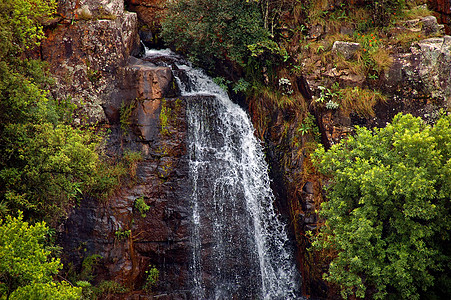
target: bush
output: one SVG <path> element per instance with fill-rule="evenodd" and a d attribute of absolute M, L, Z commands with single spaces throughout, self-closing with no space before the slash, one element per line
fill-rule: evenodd
<path fill-rule="evenodd" d="M 64 121 L 69 121 L 67 109 L 71 109 L 66 103 L 49 98 L 46 90 L 51 83 L 45 70 L 45 64 L 35 60 L 23 59 L 25 51 L 39 45 L 39 41 L 44 37 L 42 22 L 49 18 L 55 12 L 56 4 L 54 0 L 3 0 L 0 4 L 0 157 L 0 200 L 2 212 L 22 210 L 27 217 L 45 219 L 53 223 L 63 216 L 68 205 L 73 204 L 73 200 L 79 197 L 84 189 L 92 183 L 92 176 L 95 171 L 98 157 L 96 150 L 99 140 L 92 132 L 73 128 Z"/>
<path fill-rule="evenodd" d="M 260 42 L 268 38 L 268 33 L 264 28 L 261 13 L 256 1 L 234 0 L 181 0 L 170 2 L 167 13 L 162 24 L 162 36 L 165 41 L 174 46 L 177 51 L 187 53 L 191 59 L 206 66 L 214 66 L 215 60 L 223 60 L 228 59 L 236 63 L 243 65 L 249 53 L 247 46 Z"/>
<path fill-rule="evenodd" d="M 70 286 L 65 282 L 54 282 L 52 276 L 58 273 L 62 266 L 59 259 L 50 258 L 51 251 L 45 246 L 45 238 L 49 231 L 48 227 L 43 222 L 31 225 L 23 221 L 22 213 L 20 211 L 17 218 L 7 216 L 4 223 L 0 218 L 0 296 L 4 296 L 8 299 L 79 299 L 81 293 L 81 289 Z"/>
<path fill-rule="evenodd" d="M 450 249 L 449 245 L 451 224 L 450 204 L 451 194 L 451 116 L 442 117 L 433 127 L 424 124 L 422 120 L 411 116 L 398 114 L 388 126 L 373 131 L 358 127 L 355 136 L 334 146 L 326 153 L 323 148 L 315 152 L 315 161 L 321 172 L 331 176 L 330 185 L 327 190 L 329 200 L 322 204 L 321 215 L 327 219 L 314 243 L 317 249 L 332 249 L 338 253 L 330 264 L 326 279 L 339 285 L 344 298 L 353 295 L 360 298 L 371 296 L 375 299 L 420 299 L 446 298 L 450 293 Z"/>
<path fill-rule="evenodd" d="M 141 217 L 145 218 L 146 216 L 146 212 L 150 210 L 150 206 L 146 204 L 146 203 L 143 196 L 138 198 L 137 198 L 134 205 L 135 209 L 137 209 L 141 216 Z"/>

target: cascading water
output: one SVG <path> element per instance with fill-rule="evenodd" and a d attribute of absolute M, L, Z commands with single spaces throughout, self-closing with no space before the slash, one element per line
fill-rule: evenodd
<path fill-rule="evenodd" d="M 237 105 L 232 102 L 224 91 L 199 69 L 195 69 L 168 50 L 147 50 L 146 56 L 154 62 L 175 65 L 174 72 L 183 96 L 187 96 L 188 142 L 188 153 L 190 161 L 190 177 L 193 191 L 191 201 L 193 227 L 191 237 L 192 253 L 191 262 L 192 283 L 193 287 L 192 294 L 194 299 L 298 299 L 300 278 L 295 266 L 290 241 L 287 236 L 285 225 L 278 217 L 273 206 L 274 198 L 271 190 L 267 167 L 261 145 L 254 135 L 254 130 L 246 113 Z"/>

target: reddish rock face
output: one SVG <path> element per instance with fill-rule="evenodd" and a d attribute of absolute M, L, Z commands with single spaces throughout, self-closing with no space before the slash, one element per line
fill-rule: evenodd
<path fill-rule="evenodd" d="M 139 18 L 141 22 L 152 28 L 153 27 L 159 27 L 159 23 L 161 19 L 161 14 L 164 10 L 166 1 L 164 0 L 125 0 L 126 3 L 129 10 L 137 13 Z"/>
<path fill-rule="evenodd" d="M 139 48 L 139 41 L 137 29 L 137 16 L 133 13 L 123 13 L 112 19 L 97 19 L 74 21 L 68 24 L 60 23 L 47 31 L 47 39 L 42 42 L 41 51 L 41 58 L 49 63 L 50 71 L 56 79 L 56 83 L 52 91 L 55 97 L 61 99 L 71 99 L 88 118 L 90 122 L 105 122 L 106 118 L 102 106 L 109 101 L 113 92 L 117 87 L 121 74 L 121 68 L 127 64 L 129 55 L 137 52 Z"/>
<path fill-rule="evenodd" d="M 124 0 L 58 0 L 58 13 L 62 17 L 69 20 L 77 20 L 84 19 L 101 16 L 105 17 L 108 16 L 116 16 L 124 14 Z"/>
<path fill-rule="evenodd" d="M 70 263 L 80 272 L 82 260 L 93 254 L 101 255 L 102 259 L 96 269 L 94 281 L 114 280 L 136 290 L 142 289 L 149 265 L 155 265 L 160 272 L 160 279 L 153 292 L 168 292 L 176 298 L 186 298 L 188 271 L 188 238 L 190 186 L 188 180 L 188 168 L 185 156 L 185 106 L 183 100 L 175 99 L 176 94 L 170 69 L 157 66 L 129 57 L 138 53 L 139 45 L 137 14 L 123 11 L 123 0 L 59 0 L 60 19 L 47 32 L 48 38 L 41 44 L 41 58 L 49 63 L 49 67 L 57 82 L 52 91 L 56 98 L 69 98 L 83 110 L 91 122 L 108 122 L 112 132 L 105 151 L 111 157 L 120 157 L 125 149 L 132 149 L 143 153 L 143 161 L 136 166 L 136 177 L 129 182 L 125 181 L 115 196 L 104 203 L 86 196 L 61 227 L 60 242 L 64 249 L 63 260 L 67 267 Z M 135 101 L 135 108 L 132 114 L 132 132 L 125 138 L 119 128 L 119 113 L 122 102 L 127 105 Z M 137 198 L 142 198 L 150 208 L 144 215 L 133 206 Z M 160 122 L 161 107 L 165 107 L 168 120 L 163 134 Z M 144 295 L 137 295 L 141 299 L 146 299 Z"/>
<path fill-rule="evenodd" d="M 142 41 L 148 46 L 153 46 L 158 45 L 160 41 L 155 38 L 155 34 L 159 33 L 161 19 L 164 13 L 167 1 L 163 0 L 125 0 L 126 5 L 129 11 L 136 12 L 140 21 L 140 36 Z"/>
<path fill-rule="evenodd" d="M 429 3 L 430 7 L 438 13 L 438 17 L 439 23 L 445 24 L 445 28 L 446 34 L 451 34 L 451 1 L 449 0 L 429 0 Z"/>
<path fill-rule="evenodd" d="M 103 256 L 96 270 L 96 282 L 103 280 L 114 280 L 134 290 L 141 290 L 145 282 L 145 271 L 149 269 L 149 265 L 156 266 L 160 273 L 158 284 L 152 291 L 158 294 L 160 292 L 174 296 L 178 295 L 184 299 L 188 286 L 189 237 L 188 233 L 190 221 L 189 202 L 191 191 L 188 175 L 188 162 L 186 158 L 185 136 L 186 132 L 185 113 L 185 104 L 183 100 L 175 99 L 145 101 L 136 108 L 134 115 L 145 115 L 145 124 L 155 129 L 153 139 L 145 141 L 131 133 L 131 139 L 124 139 L 116 126 L 112 127 L 112 133 L 107 152 L 111 155 L 119 155 L 122 147 L 140 151 L 145 159 L 137 165 L 135 182 L 124 183 L 116 195 L 104 203 L 86 197 L 70 216 L 64 226 L 64 232 L 60 240 L 64 248 L 64 260 L 78 266 L 89 255 L 97 254 Z M 159 117 L 162 105 L 171 111 L 165 133 L 161 133 Z M 138 211 L 134 205 L 137 198 L 142 198 L 150 208 L 145 214 Z M 120 232 L 129 231 L 128 235 L 120 237 Z M 138 119 L 137 127 L 143 125 Z M 122 300 L 128 296 L 122 295 Z"/>

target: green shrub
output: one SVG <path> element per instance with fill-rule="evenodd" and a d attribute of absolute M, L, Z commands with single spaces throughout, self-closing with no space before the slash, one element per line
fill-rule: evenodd
<path fill-rule="evenodd" d="M 382 299 L 445 299 L 451 292 L 450 281 L 451 249 L 449 245 L 451 229 L 451 213 L 450 209 L 451 189 L 451 116 L 442 117 L 434 126 L 428 126 L 419 118 L 399 114 L 384 128 L 371 130 L 357 127 L 355 136 L 334 146 L 328 151 L 320 149 L 315 152 L 315 162 L 321 172 L 331 177 L 327 195 L 329 200 L 321 205 L 321 215 L 327 219 L 314 243 L 315 248 L 334 250 L 336 254 L 329 266 L 325 279 L 339 285 L 344 298 L 352 297 Z"/>
<path fill-rule="evenodd" d="M 45 243 L 45 239 L 50 229 L 42 222 L 31 225 L 23 221 L 22 213 L 19 210 L 17 218 L 8 216 L 4 220 L 0 219 L 0 294 L 3 299 L 79 299 L 82 289 L 73 287 L 64 282 L 53 282 L 53 276 L 57 274 L 62 267 L 59 259 L 51 258 L 51 252 L 49 248 Z"/>
<path fill-rule="evenodd" d="M 149 211 L 150 207 L 149 204 L 148 206 L 144 200 L 144 197 L 140 197 L 135 200 L 134 208 L 135 207 L 141 215 L 141 217 L 145 218 L 146 216 L 146 212 Z"/>
<path fill-rule="evenodd" d="M 199 62 L 205 66 L 214 66 L 215 60 L 221 61 L 228 59 L 236 63 L 243 65 L 247 59 L 249 52 L 247 46 L 261 42 L 268 38 L 268 34 L 263 25 L 263 20 L 257 1 L 231 0 L 181 0 L 168 3 L 167 13 L 162 24 L 162 36 L 165 42 L 173 45 L 177 50 L 188 54 L 195 62 Z"/>
<path fill-rule="evenodd" d="M 116 238 L 119 240 L 124 240 L 129 238 L 131 234 L 131 230 L 125 230 L 121 228 L 114 232 Z"/>
<path fill-rule="evenodd" d="M 109 280 L 107 281 L 103 281 L 94 289 L 94 293 L 97 297 L 101 299 L 105 299 L 109 296 L 116 294 L 121 294 L 126 293 L 130 290 L 124 286 L 116 281 Z"/>
<path fill-rule="evenodd" d="M 120 112 L 120 121 L 121 129 L 125 132 L 127 131 L 132 123 L 131 117 L 133 112 L 137 106 L 138 102 L 136 98 L 129 103 L 130 104 L 121 103 Z"/>
<path fill-rule="evenodd" d="M 79 276 L 79 279 L 82 280 L 86 281 L 90 281 L 94 279 L 94 269 L 99 262 L 102 258 L 103 257 L 97 254 L 93 254 L 93 255 L 88 256 L 83 260 L 82 265 L 82 270 Z"/>
<path fill-rule="evenodd" d="M 153 265 L 149 265 L 149 270 L 145 271 L 146 275 L 147 275 L 146 278 L 144 289 L 148 291 L 152 291 L 150 290 L 158 283 L 159 275 L 159 270 Z"/>
<path fill-rule="evenodd" d="M 161 134 L 164 135 L 169 135 L 169 127 L 170 119 L 172 115 L 172 110 L 167 104 L 166 99 L 163 99 L 161 103 L 161 110 L 159 116 L 161 130 Z"/>

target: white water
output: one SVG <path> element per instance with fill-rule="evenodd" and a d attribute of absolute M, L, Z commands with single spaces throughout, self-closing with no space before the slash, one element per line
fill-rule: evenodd
<path fill-rule="evenodd" d="M 187 75 L 188 81 L 176 77 L 183 96 L 193 96 L 187 98 L 188 140 L 188 153 L 190 161 L 190 175 L 193 191 L 191 199 L 192 219 L 193 224 L 191 240 L 192 248 L 191 264 L 193 293 L 193 299 L 298 299 L 300 278 L 295 266 L 295 261 L 286 231 L 286 226 L 279 218 L 273 206 L 274 197 L 270 188 L 268 169 L 260 143 L 254 135 L 254 130 L 247 114 L 237 105 L 232 102 L 224 91 L 199 69 L 192 68 L 187 62 L 175 61 L 177 68 Z M 147 50 L 146 57 L 165 56 L 176 57 L 168 50 Z"/>

